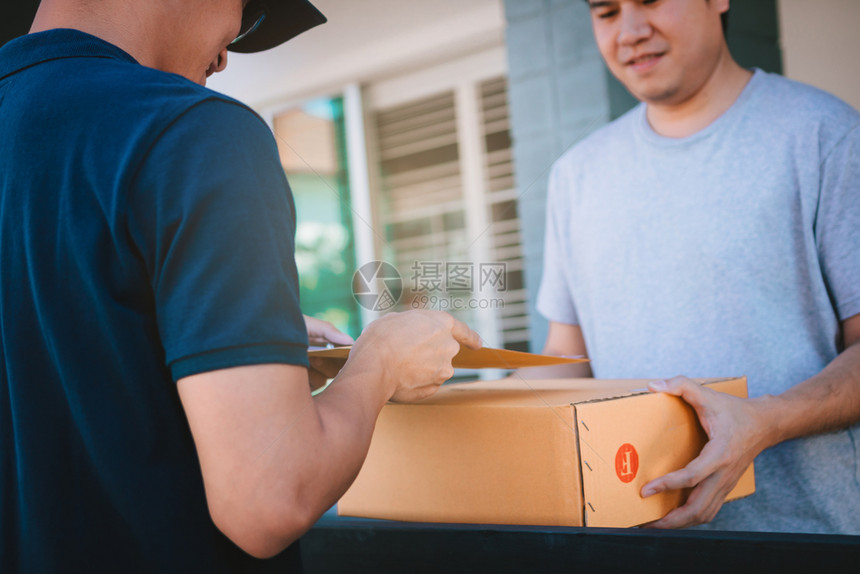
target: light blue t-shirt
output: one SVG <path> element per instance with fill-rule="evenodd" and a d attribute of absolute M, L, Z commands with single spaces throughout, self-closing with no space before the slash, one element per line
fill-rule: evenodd
<path fill-rule="evenodd" d="M 758 70 L 732 107 L 708 127 L 687 138 L 662 138 L 648 125 L 644 103 L 572 148 L 554 166 L 550 181 L 543 280 L 538 297 L 538 310 L 551 321 L 581 325 L 595 378 L 663 378 L 682 374 L 693 377 L 748 376 L 750 396 L 780 393 L 820 372 L 843 348 L 839 322 L 860 313 L 860 113 L 822 91 Z M 723 529 L 849 533 L 860 534 L 860 425 L 845 431 L 787 442 L 766 451 L 756 459 L 756 495 L 725 505 L 712 526 Z"/>

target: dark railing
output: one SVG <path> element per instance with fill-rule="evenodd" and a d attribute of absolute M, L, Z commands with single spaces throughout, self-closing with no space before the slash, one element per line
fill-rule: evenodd
<path fill-rule="evenodd" d="M 694 531 L 659 531 L 644 529 L 624 529 L 420 524 L 345 518 L 326 514 L 302 540 L 302 554 L 307 574 L 347 572 L 351 574 L 368 573 L 378 574 L 552 572 L 590 573 L 611 572 L 687 572 L 691 573 L 716 572 L 726 574 L 807 572 L 811 574 L 835 572 L 860 572 L 860 536 Z"/>

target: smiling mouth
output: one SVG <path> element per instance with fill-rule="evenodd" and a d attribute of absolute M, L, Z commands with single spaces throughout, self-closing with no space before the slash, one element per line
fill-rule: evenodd
<path fill-rule="evenodd" d="M 643 55 L 630 59 L 625 62 L 626 65 L 637 66 L 649 63 L 654 61 L 662 57 L 665 53 L 653 53 Z"/>
<path fill-rule="evenodd" d="M 665 52 L 661 52 L 657 53 L 653 53 L 645 54 L 629 59 L 624 62 L 625 66 L 631 68 L 637 72 L 644 72 L 648 71 L 657 64 L 661 58 L 665 55 Z"/>

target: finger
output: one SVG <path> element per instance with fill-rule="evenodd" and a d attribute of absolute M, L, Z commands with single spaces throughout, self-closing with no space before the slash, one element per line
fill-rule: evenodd
<path fill-rule="evenodd" d="M 688 502 L 681 506 L 672 510 L 662 518 L 649 524 L 647 527 L 658 529 L 674 529 L 686 527 L 701 523 L 693 519 L 698 509 L 691 505 L 688 498 Z"/>
<path fill-rule="evenodd" d="M 323 344 L 330 343 L 340 345 L 349 345 L 354 343 L 353 338 L 347 334 L 342 332 L 331 323 L 314 317 L 304 316 L 306 327 L 308 332 L 309 342 L 316 344 Z"/>
<path fill-rule="evenodd" d="M 333 327 L 331 330 L 327 330 L 324 334 L 326 341 L 336 345 L 349 345 L 354 344 L 355 340 L 351 336 L 346 333 L 342 332 L 337 329 Z"/>
<path fill-rule="evenodd" d="M 702 387 L 690 379 L 684 376 L 677 376 L 669 379 L 653 381 L 648 383 L 648 388 L 653 392 L 660 392 L 681 397 L 688 395 L 694 398 L 701 391 Z"/>
<path fill-rule="evenodd" d="M 709 522 L 717 515 L 725 500 L 726 492 L 719 488 L 719 479 L 715 477 L 692 490 L 685 504 L 671 511 L 661 519 L 643 526 L 650 528 L 671 529 L 684 528 Z"/>
<path fill-rule="evenodd" d="M 673 529 L 684 528 L 705 522 L 693 518 L 698 514 L 698 509 L 686 504 L 673 510 L 661 519 L 649 524 L 648 528 L 665 529 Z"/>
<path fill-rule="evenodd" d="M 699 384 L 684 376 L 678 376 L 667 380 L 650 382 L 647 387 L 653 392 L 660 392 L 679 397 L 692 406 L 697 409 L 705 405 L 707 389 L 704 388 Z"/>
<path fill-rule="evenodd" d="M 460 343 L 473 350 L 477 350 L 483 347 L 483 342 L 479 334 L 470 328 L 464 323 L 455 319 L 451 331 L 453 337 Z"/>
<path fill-rule="evenodd" d="M 308 333 L 312 343 L 320 344 L 331 343 L 337 345 L 351 345 L 356 341 L 349 335 L 340 331 L 335 327 L 328 323 L 319 324 L 319 330 L 313 333 Z"/>
<path fill-rule="evenodd" d="M 398 392 L 393 395 L 390 400 L 391 402 L 400 403 L 410 403 L 419 402 L 427 399 L 434 395 L 441 386 L 441 384 L 436 384 L 426 385 Z"/>
<path fill-rule="evenodd" d="M 694 487 L 714 473 L 719 466 L 719 462 L 722 458 L 722 450 L 712 442 L 707 442 L 700 454 L 683 468 L 657 478 L 644 485 L 641 491 L 641 496 L 646 497 L 669 490 L 674 490 Z"/>

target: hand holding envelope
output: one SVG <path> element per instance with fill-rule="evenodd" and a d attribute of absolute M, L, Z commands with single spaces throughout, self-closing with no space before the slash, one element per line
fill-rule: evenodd
<path fill-rule="evenodd" d="M 354 345 L 333 346 L 352 341 L 347 336 L 328 325 L 337 334 L 348 338 L 336 341 L 330 334 L 322 338 L 312 336 L 309 322 L 309 339 L 312 344 L 328 343 L 327 347 L 311 347 L 308 354 L 310 366 L 310 383 L 313 391 L 325 386 L 326 381 L 334 377 L 348 364 L 354 366 L 370 361 L 372 370 L 380 369 L 383 376 L 390 379 L 395 389 L 389 400 L 398 401 L 420 400 L 434 393 L 438 385 L 452 377 L 454 368 L 475 369 L 489 368 L 513 370 L 523 368 L 588 362 L 583 358 L 539 355 L 501 349 L 482 347 L 479 335 L 446 313 L 435 311 L 411 311 L 404 313 L 392 313 L 372 323 Z M 450 363 L 440 371 L 440 357 L 445 357 Z"/>
<path fill-rule="evenodd" d="M 576 357 L 562 357 L 536 354 L 500 349 L 484 347 L 476 350 L 461 345 L 460 352 L 452 359 L 452 366 L 456 368 L 477 369 L 487 368 L 504 369 L 516 369 L 526 367 L 532 367 L 579 363 L 587 362 L 587 359 Z M 310 359 L 316 365 L 325 366 L 325 372 L 331 372 L 336 373 L 343 366 L 350 354 L 351 346 L 329 348 L 311 347 L 308 354 Z"/>

